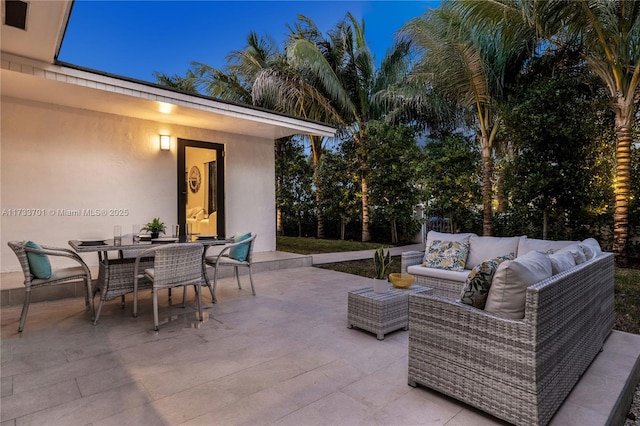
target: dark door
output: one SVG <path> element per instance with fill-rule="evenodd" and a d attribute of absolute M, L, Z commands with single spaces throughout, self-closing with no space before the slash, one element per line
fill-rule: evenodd
<path fill-rule="evenodd" d="M 213 143 L 183 139 L 178 138 L 177 162 L 178 172 L 178 219 L 181 236 L 186 234 L 187 224 L 191 225 L 193 234 L 210 235 L 216 235 L 220 238 L 225 238 L 224 185 L 224 145 Z"/>

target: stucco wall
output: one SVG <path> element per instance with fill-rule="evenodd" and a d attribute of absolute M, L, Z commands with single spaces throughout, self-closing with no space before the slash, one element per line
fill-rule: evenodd
<path fill-rule="evenodd" d="M 81 110 L 2 97 L 0 135 L 1 193 L 1 272 L 19 271 L 17 259 L 6 243 L 12 240 L 32 240 L 48 245 L 67 247 L 69 239 L 112 238 L 114 225 L 121 225 L 124 234 L 130 234 L 133 223 L 145 223 L 154 217 L 159 217 L 168 225 L 177 221 L 176 139 L 180 138 L 225 144 L 225 172 L 226 232 L 228 236 L 241 231 L 257 231 L 256 251 L 275 251 L 275 196 L 273 140 L 247 137 Z M 171 134 L 172 143 L 171 152 L 160 152 L 158 135 L 164 132 Z M 94 265 L 98 262 L 95 253 L 82 256 L 88 264 Z M 67 265 L 64 261 L 55 260 L 53 265 Z"/>

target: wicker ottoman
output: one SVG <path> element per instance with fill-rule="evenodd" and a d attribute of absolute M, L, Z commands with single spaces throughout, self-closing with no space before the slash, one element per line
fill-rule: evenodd
<path fill-rule="evenodd" d="M 409 289 L 390 288 L 386 293 L 375 293 L 371 287 L 354 290 L 348 293 L 348 328 L 357 327 L 371 332 L 377 335 L 378 340 L 383 340 L 386 333 L 400 329 L 407 330 L 408 322 L 408 295 L 414 293 L 432 292 L 431 288 L 413 284 Z"/>

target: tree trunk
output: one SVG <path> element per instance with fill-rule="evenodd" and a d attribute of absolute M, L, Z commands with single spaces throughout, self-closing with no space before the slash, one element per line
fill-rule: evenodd
<path fill-rule="evenodd" d="M 324 217 L 321 205 L 322 201 L 322 191 L 320 177 L 320 168 L 322 153 L 322 143 L 324 138 L 319 136 L 310 136 L 314 176 L 313 177 L 315 187 L 316 199 L 317 221 L 317 238 L 325 238 L 324 221 Z"/>
<path fill-rule="evenodd" d="M 507 203 L 507 199 L 505 193 L 505 173 L 504 166 L 498 168 L 497 185 L 497 195 L 496 193 L 498 204 L 498 213 L 506 213 L 508 204 Z"/>
<path fill-rule="evenodd" d="M 394 218 L 391 222 L 391 240 L 392 244 L 397 244 L 398 242 L 397 228 L 396 221 Z"/>
<path fill-rule="evenodd" d="M 492 217 L 492 185 L 493 163 L 491 156 L 491 149 L 488 143 L 482 143 L 482 159 L 483 163 L 482 186 L 483 216 L 483 236 L 491 236 L 493 232 Z"/>
<path fill-rule="evenodd" d="M 631 154 L 632 132 L 630 127 L 625 125 L 617 127 L 616 164 L 616 169 L 614 190 L 615 200 L 614 219 L 613 252 L 618 266 L 627 266 L 627 253 L 626 248 L 629 232 L 629 214 L 631 171 Z"/>
<path fill-rule="evenodd" d="M 548 232 L 548 208 L 544 208 L 546 209 L 543 209 L 543 227 L 542 238 L 543 240 L 547 240 Z"/>
<path fill-rule="evenodd" d="M 368 188 L 366 180 L 363 176 L 361 180 L 362 198 L 362 241 L 365 242 L 370 241 L 369 221 L 368 202 Z"/>
<path fill-rule="evenodd" d="M 344 217 L 340 217 L 340 238 L 341 240 L 345 240 L 345 221 Z"/>
<path fill-rule="evenodd" d="M 324 219 L 323 211 L 321 207 L 322 201 L 322 196 L 321 189 L 319 185 L 319 177 L 317 171 L 316 173 L 315 183 L 316 187 L 316 199 L 317 221 L 317 238 L 325 238 Z"/>
<path fill-rule="evenodd" d="M 283 229 L 283 225 L 282 210 L 279 206 L 276 211 L 277 219 L 277 235 L 279 236 L 283 236 L 284 234 Z"/>

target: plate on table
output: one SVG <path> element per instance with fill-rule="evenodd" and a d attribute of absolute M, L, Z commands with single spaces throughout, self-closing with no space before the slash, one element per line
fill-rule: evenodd
<path fill-rule="evenodd" d="M 104 238 L 103 240 L 81 240 L 79 246 L 93 246 L 106 245 Z"/>
<path fill-rule="evenodd" d="M 197 239 L 217 239 L 217 235 L 211 235 L 201 234 L 196 236 Z"/>
<path fill-rule="evenodd" d="M 178 238 L 168 237 L 163 237 L 159 238 L 151 239 L 151 242 L 154 243 L 172 243 L 177 242 L 180 240 Z"/>

